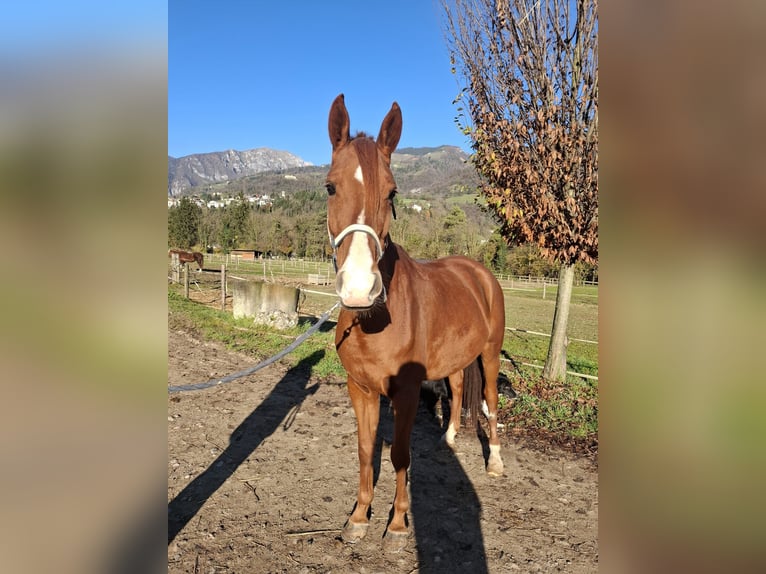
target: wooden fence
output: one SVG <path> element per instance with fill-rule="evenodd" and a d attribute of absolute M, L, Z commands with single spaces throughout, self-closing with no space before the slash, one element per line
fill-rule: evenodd
<path fill-rule="evenodd" d="M 526 286 L 540 288 L 545 285 L 554 286 L 558 286 L 558 278 L 544 277 L 503 274 L 495 274 L 499 281 L 506 281 L 519 286 Z M 598 286 L 598 281 L 580 280 L 575 279 L 574 286 Z"/>
<path fill-rule="evenodd" d="M 208 254 L 205 259 L 205 264 L 216 264 L 215 267 L 189 271 L 188 264 L 179 264 L 177 254 L 172 258 L 170 280 L 175 283 L 183 283 L 184 296 L 189 299 L 191 283 L 199 290 L 198 294 L 205 292 L 215 296 L 202 302 L 209 304 L 219 302 L 220 308 L 225 311 L 227 300 L 230 296 L 226 283 L 230 280 L 273 280 L 277 278 L 290 280 L 300 288 L 302 313 L 316 314 L 325 309 L 328 299 L 337 297 L 331 285 L 334 281 L 334 268 L 330 262 L 320 261 L 262 259 L 254 261 L 244 261 L 222 255 Z M 542 298 L 545 299 L 547 291 L 558 287 L 556 279 L 526 276 L 497 275 L 505 290 L 528 292 L 520 295 L 536 298 L 538 290 L 542 292 Z M 508 331 L 524 333 L 535 336 L 551 337 L 547 333 L 514 327 L 506 327 Z M 597 293 L 598 282 L 581 282 L 581 286 L 594 288 Z M 570 374 L 590 379 L 598 380 L 597 376 L 571 372 Z M 593 340 L 570 338 L 570 340 L 591 344 L 599 344 Z M 316 286 L 325 291 L 302 288 L 302 284 Z M 597 294 L 582 293 L 577 296 L 596 298 Z M 542 368 L 538 365 L 519 363 L 529 367 Z M 215 291 L 220 289 L 220 296 L 216 296 Z"/>

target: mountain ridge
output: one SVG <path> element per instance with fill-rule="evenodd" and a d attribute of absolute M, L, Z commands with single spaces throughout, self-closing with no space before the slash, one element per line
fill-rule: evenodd
<path fill-rule="evenodd" d="M 249 153 L 230 150 L 226 152 L 214 152 L 203 154 L 193 154 L 176 159 L 169 156 L 169 176 L 168 193 L 169 197 L 208 192 L 234 193 L 238 191 L 249 193 L 259 190 L 263 193 L 273 193 L 283 189 L 289 193 L 299 189 L 322 188 L 327 166 L 315 166 L 287 152 L 274 152 L 287 154 L 294 160 L 288 161 L 282 156 L 282 161 L 261 162 L 262 169 L 250 171 L 237 165 L 233 154 Z M 410 147 L 398 149 L 392 154 L 391 165 L 400 192 L 413 195 L 434 193 L 440 195 L 458 193 L 460 188 L 475 188 L 478 184 L 478 178 L 466 152 L 455 146 L 444 145 L 433 147 Z M 186 161 L 181 170 L 177 163 L 182 160 Z M 265 158 L 263 150 L 274 151 L 267 148 L 259 148 Z"/>
<path fill-rule="evenodd" d="M 175 197 L 183 194 L 185 190 L 200 186 L 230 181 L 267 171 L 274 171 L 297 167 L 311 166 L 312 164 L 289 152 L 262 147 L 243 151 L 230 150 L 192 154 L 178 158 L 168 155 L 168 197 Z"/>

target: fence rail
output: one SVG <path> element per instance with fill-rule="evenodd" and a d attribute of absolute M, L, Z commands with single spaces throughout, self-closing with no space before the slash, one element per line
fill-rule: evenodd
<path fill-rule="evenodd" d="M 567 370 L 566 373 L 573 376 L 576 376 L 591 380 L 595 380 L 598 381 L 598 376 L 580 373 L 575 372 Z M 517 364 L 541 370 L 543 370 L 544 366 L 523 362 L 518 362 Z M 514 361 L 505 358 L 501 358 L 501 361 L 514 363 Z"/>
<path fill-rule="evenodd" d="M 506 327 L 506 330 L 531 334 L 550 338 L 551 334 L 535 331 L 518 328 L 510 327 Z M 596 341 L 569 337 L 569 340 L 574 341 L 593 344 L 598 344 L 598 342 Z"/>
<path fill-rule="evenodd" d="M 553 278 L 549 277 L 525 275 L 501 274 L 495 272 L 495 276 L 501 281 L 506 281 L 515 284 L 524 284 L 535 285 L 541 287 L 543 284 L 548 285 L 558 285 L 558 277 Z M 582 280 L 577 280 L 573 283 L 577 286 L 593 286 L 598 287 L 598 281 Z"/>
<path fill-rule="evenodd" d="M 212 290 L 221 290 L 220 305 L 221 309 L 226 309 L 226 298 L 231 296 L 227 293 L 226 284 L 229 279 L 238 280 L 273 279 L 277 276 L 290 279 L 309 285 L 325 285 L 333 282 L 334 270 L 330 262 L 322 261 L 263 259 L 252 261 L 245 261 L 238 257 L 226 256 L 218 254 L 207 254 L 205 258 L 206 267 L 198 271 L 190 270 L 187 263 L 179 265 L 176 257 L 171 263 L 171 272 L 168 278 L 171 282 L 178 283 L 182 278 L 184 285 L 184 296 L 189 298 L 189 284 L 194 283 L 199 291 L 203 291 L 197 278 L 213 276 L 220 279 L 212 281 Z M 540 277 L 499 275 L 498 280 L 512 283 L 512 287 L 504 287 L 505 290 L 522 291 L 536 291 L 542 287 L 544 299 L 547 286 L 557 288 L 558 280 Z M 507 331 L 551 338 L 551 334 L 517 327 L 506 327 Z M 338 297 L 334 292 L 321 291 L 301 288 L 301 292 L 314 296 L 314 306 L 316 306 L 316 297 Z M 567 374 L 597 381 L 598 376 L 567 371 Z M 571 337 L 569 340 L 598 345 L 598 341 Z M 537 369 L 543 369 L 540 365 L 515 361 L 518 364 Z M 584 281 L 580 284 L 598 287 L 598 283 Z M 232 275 L 230 271 L 233 267 L 240 274 Z M 206 266 L 214 263 L 218 264 L 216 269 Z"/>
<path fill-rule="evenodd" d="M 256 271 L 267 274 L 278 273 L 288 275 L 300 275 L 317 274 L 324 277 L 331 277 L 334 273 L 331 259 L 294 259 L 283 257 L 262 257 L 254 259 L 244 259 L 242 255 L 232 254 L 213 253 L 204 255 L 205 263 L 225 264 L 230 269 Z M 558 278 L 538 276 L 494 273 L 498 280 L 509 284 L 514 288 L 518 287 L 520 289 L 534 287 L 540 289 L 543 285 L 552 287 L 558 285 Z M 587 286 L 598 287 L 598 281 L 582 280 L 575 280 L 575 286 Z"/>

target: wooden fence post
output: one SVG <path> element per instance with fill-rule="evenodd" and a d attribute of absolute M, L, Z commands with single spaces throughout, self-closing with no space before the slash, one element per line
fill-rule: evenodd
<path fill-rule="evenodd" d="M 189 265 L 186 261 L 183 265 L 183 274 L 184 292 L 184 296 L 187 300 L 189 297 L 189 274 L 188 265 Z"/>
<path fill-rule="evenodd" d="M 171 253 L 171 281 L 174 283 L 180 283 L 180 278 L 179 276 L 180 272 L 180 268 L 179 253 Z"/>
<path fill-rule="evenodd" d="M 226 289 L 226 265 L 222 263 L 221 268 L 221 309 L 225 311 Z"/>

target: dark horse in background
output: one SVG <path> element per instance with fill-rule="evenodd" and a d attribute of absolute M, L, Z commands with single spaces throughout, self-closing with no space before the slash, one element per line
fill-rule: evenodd
<path fill-rule="evenodd" d="M 451 416 L 443 439 L 452 447 L 460 424 L 462 401 L 475 416 L 482 398 L 486 401 L 490 433 L 487 472 L 495 477 L 504 473 L 497 430 L 498 389 L 497 383 L 505 322 L 504 296 L 501 287 L 490 271 L 476 261 L 458 255 L 427 262 L 416 261 L 389 237 L 396 186 L 390 166 L 391 156 L 401 136 L 402 116 L 398 103 L 394 103 L 381 125 L 377 141 L 363 134 L 350 137 L 350 119 L 341 93 L 331 105 L 328 124 L 333 156 L 326 182 L 328 197 L 328 229 L 337 264 L 336 289 L 342 305 L 336 328 L 335 346 L 348 376 L 347 383 L 358 425 L 359 487 L 356 505 L 342 531 L 343 540 L 354 543 L 366 535 L 373 496 L 373 450 L 379 419 L 380 395 L 390 398 L 394 414 L 394 434 L 390 456 L 396 473 L 396 488 L 392 514 L 383 540 L 385 550 L 399 551 L 407 545 L 409 499 L 407 491 L 407 472 L 410 462 L 410 437 L 419 401 L 421 381 L 447 378 L 452 392 Z"/>
<path fill-rule="evenodd" d="M 203 269 L 203 254 L 200 252 L 191 252 L 175 249 L 171 249 L 168 253 L 169 257 L 172 257 L 172 254 L 178 254 L 180 264 L 196 262 L 200 271 Z"/>

